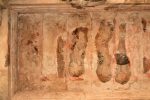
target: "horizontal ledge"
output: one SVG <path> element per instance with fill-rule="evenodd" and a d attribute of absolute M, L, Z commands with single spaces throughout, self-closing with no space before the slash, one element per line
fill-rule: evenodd
<path fill-rule="evenodd" d="M 19 12 L 19 10 L 34 9 L 34 8 L 39 9 L 53 9 L 58 10 L 56 9 L 61 10 L 76 10 L 81 11 L 79 10 L 85 11 L 83 10 L 91 11 L 95 11 L 99 10 L 104 11 L 137 11 L 148 10 L 149 12 L 150 8 L 150 4 L 123 4 L 117 3 L 119 4 L 113 4 L 109 3 L 103 4 L 93 7 L 83 7 L 83 9 L 77 9 L 73 7 L 69 4 L 63 3 L 58 4 L 56 3 L 51 4 L 51 3 L 49 4 L 45 3 L 47 4 L 42 3 L 44 4 L 9 4 L 9 8 L 13 10 L 16 10 L 16 8 Z"/>

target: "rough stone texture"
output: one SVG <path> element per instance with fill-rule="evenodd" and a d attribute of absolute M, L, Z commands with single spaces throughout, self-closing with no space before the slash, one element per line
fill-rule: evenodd
<path fill-rule="evenodd" d="M 42 28 L 42 16 L 38 14 L 29 14 L 31 15 L 25 14 L 27 15 L 21 14 L 23 15 L 19 15 L 18 20 L 18 56 L 18 66 L 17 70 L 18 76 L 18 90 L 22 90 L 34 89 L 36 86 L 40 81 L 41 72 L 42 64 L 42 56 L 43 52 L 42 43 L 43 38 L 42 33 L 43 35 Z M 35 17 L 34 18 L 34 19 L 31 18 Z"/>
<path fill-rule="evenodd" d="M 107 2 L 112 3 L 146 3 L 150 1 L 148 0 L 107 0 Z"/>
<path fill-rule="evenodd" d="M 48 13 L 44 14 L 43 27 L 43 66 L 42 73 L 44 76 L 48 75 L 52 75 L 52 76 L 57 74 L 57 70 L 55 66 L 57 66 L 57 47 L 58 45 L 57 40 L 60 35 L 65 42 L 66 30 L 65 32 L 66 28 L 65 30 L 66 24 L 65 26 L 66 18 L 62 13 L 62 16 L 58 17 L 56 17 L 60 15 L 60 13 L 51 12 L 53 13 Z M 62 35 L 63 34 L 65 35 Z"/>
<path fill-rule="evenodd" d="M 60 1 L 58 0 L 41 0 L 43 1 L 39 0 L 31 0 L 33 1 L 29 0 L 11 0 L 8 2 L 18 4 L 33 4 L 37 3 L 35 4 L 46 3 L 60 3 Z"/>
<path fill-rule="evenodd" d="M 7 100 L 8 94 L 8 66 L 5 66 L 5 64 L 8 48 L 7 50 L 8 46 L 8 41 L 7 43 L 8 36 L 7 38 L 8 34 L 8 14 L 7 10 L 3 10 L 2 13 L 2 19 L 3 19 L 1 24 L 0 27 L 0 41 L 1 39 L 0 46 L 1 47 L 0 54 L 0 100 Z"/>
<path fill-rule="evenodd" d="M 84 75 L 84 64 L 85 52 L 87 45 L 88 40 L 87 38 L 88 28 L 82 27 L 77 28 L 79 27 L 77 27 L 72 33 L 72 44 L 70 48 L 72 52 L 71 52 L 70 56 L 69 71 L 70 75 L 76 77 L 78 77 L 82 75 L 83 73 Z"/>
<path fill-rule="evenodd" d="M 63 47 L 64 49 L 64 42 L 61 37 L 58 37 L 57 44 L 58 42 L 57 47 L 57 60 L 58 68 L 57 69 L 58 73 L 58 77 L 64 77 L 65 75 L 65 65 L 63 51 L 64 53 Z"/>
<path fill-rule="evenodd" d="M 124 3 L 126 1 L 124 0 L 107 0 L 108 3 Z"/>
<path fill-rule="evenodd" d="M 149 73 L 150 71 L 148 71 L 149 66 L 148 62 L 149 63 L 150 56 L 149 58 L 150 54 L 149 50 L 150 48 L 150 43 L 149 45 L 150 39 L 150 33 L 149 35 L 150 31 L 150 21 L 149 23 L 150 19 L 150 15 L 146 13 L 143 13 L 141 16 L 141 17 L 143 20 L 143 25 L 142 23 L 144 33 L 143 34 L 143 58 L 147 58 L 145 59 L 143 59 L 144 66 L 143 64 L 144 69 L 143 72 L 147 71 L 146 72 L 146 73 L 149 78 Z"/>
<path fill-rule="evenodd" d="M 82 20 L 79 20 L 73 16 L 71 17 L 66 14 L 69 19 L 66 21 L 67 18 L 61 15 L 61 16 L 57 17 L 60 13 L 55 14 L 54 12 L 49 13 L 45 15 L 43 19 L 48 19 L 43 21 L 43 38 L 44 36 L 43 45 L 43 67 L 41 72 L 42 74 L 41 84 L 43 86 L 39 92 L 37 91 L 24 91 L 20 93 L 18 92 L 14 98 L 14 100 L 19 100 L 29 98 L 34 100 L 46 98 L 50 98 L 53 100 L 65 100 L 74 98 L 74 100 L 90 100 L 94 98 L 99 100 L 99 98 L 104 99 L 113 100 L 126 99 L 143 99 L 145 100 L 150 98 L 149 95 L 150 87 L 149 89 L 150 79 L 149 81 L 150 76 L 149 71 L 143 74 L 144 70 L 143 59 L 145 56 L 148 60 L 150 55 L 149 49 L 150 51 L 150 35 L 149 37 L 150 29 L 150 16 L 149 11 L 145 12 L 131 11 L 133 12 L 128 12 L 118 13 L 115 15 L 121 17 L 125 16 L 125 22 L 127 23 L 126 46 L 126 52 L 130 60 L 131 77 L 129 81 L 125 85 L 121 85 L 115 82 L 114 81 L 115 74 L 116 68 L 116 62 L 114 62 L 114 55 L 117 50 L 118 44 L 119 43 L 118 30 L 117 30 L 108 44 L 109 46 L 109 53 L 111 57 L 112 78 L 109 82 L 105 83 L 101 83 L 98 79 L 96 75 L 97 61 L 97 55 L 95 43 L 95 37 L 99 29 L 99 25 L 100 17 L 92 13 L 86 15 L 89 17 L 83 17 Z M 85 70 L 85 74 L 83 75 L 84 79 L 83 81 L 72 81 L 58 78 L 57 65 L 57 41 L 59 36 L 62 36 L 63 40 L 67 41 L 64 49 L 64 55 L 65 53 L 64 59 L 66 64 L 65 67 L 69 67 L 69 55 L 67 55 L 71 52 L 68 48 L 69 44 L 67 36 L 76 28 L 81 26 L 89 28 L 88 40 L 84 62 Z M 7 71 L 8 71 L 7 67 L 4 67 L 6 59 L 7 51 L 7 41 L 8 31 L 7 33 L 8 24 L 7 11 L 5 10 L 2 14 L 2 22 L 0 28 L 0 39 L 1 37 L 0 48 L 1 46 L 0 55 L 0 100 L 7 100 L 7 82 L 8 75 Z M 111 12 L 105 13 L 99 12 L 99 15 L 104 16 L 106 18 L 112 16 Z M 29 2 L 28 0 L 24 1 L 17 1 L 21 3 Z M 124 2 L 120 0 L 118 0 L 113 2 Z M 46 89 L 48 91 L 41 92 L 41 91 Z M 46 3 L 52 0 L 46 1 L 42 1 Z M 31 3 L 35 3 L 34 1 L 30 1 Z M 63 23 L 67 23 L 67 26 L 63 24 Z M 55 28 L 59 26 L 58 30 Z M 55 92 L 60 90 L 62 92 Z M 44 81 L 48 79 L 50 81 Z M 39 0 L 38 3 L 42 2 Z M 36 17 L 34 15 L 33 19 Z M 90 19 L 92 15 L 92 20 Z M 56 21 L 55 23 L 54 18 Z M 88 21 L 91 20 L 92 22 Z M 68 90 L 68 92 L 65 91 Z"/>
<path fill-rule="evenodd" d="M 120 19 L 117 20 L 120 20 L 115 22 L 118 24 L 119 24 L 118 27 L 119 31 L 118 35 L 119 33 L 119 41 L 117 50 L 117 54 L 121 55 L 119 56 L 121 57 L 117 60 L 116 59 L 117 65 L 116 76 L 115 78 L 116 82 L 123 84 L 127 83 L 129 80 L 131 75 L 130 70 L 130 65 L 129 67 L 130 62 L 128 57 L 126 53 L 126 43 L 125 45 L 126 39 L 126 28 L 127 30 L 126 26 L 125 19 L 118 18 Z M 121 63 L 120 64 L 117 62 L 119 59 L 120 61 L 123 60 L 121 61 L 125 63 Z M 116 22 L 121 22 L 119 23 Z M 117 56 L 116 57 L 117 59 Z"/>
<path fill-rule="evenodd" d="M 63 94 L 68 93 L 69 97 L 74 96 L 79 93 L 82 99 L 86 98 L 86 100 L 94 99 L 98 99 L 102 91 L 108 91 L 104 93 L 106 94 L 110 91 L 108 90 L 115 91 L 114 96 L 115 98 L 119 98 L 117 92 L 118 90 L 120 94 L 124 96 L 124 92 L 130 94 L 131 96 L 133 91 L 150 91 L 149 85 L 150 81 L 148 76 L 149 72 L 143 74 L 143 60 L 144 56 L 150 58 L 147 55 L 149 50 L 143 48 L 148 48 L 150 44 L 145 44 L 149 39 L 148 35 L 144 41 L 142 38 L 149 29 L 148 27 L 149 13 L 147 12 L 136 12 L 134 11 L 121 13 L 109 12 L 102 11 L 100 12 L 91 12 L 90 14 L 84 10 L 83 11 L 66 13 L 54 12 L 50 12 L 42 14 L 42 16 L 39 14 L 30 14 L 33 20 L 28 22 L 30 18 L 28 14 L 23 14 L 25 19 L 24 26 L 21 32 L 24 32 L 30 36 L 39 30 L 44 30 L 39 33 L 43 33 L 38 44 L 41 44 L 42 60 L 38 61 L 36 66 L 29 67 L 31 63 L 24 63 L 23 67 L 26 65 L 28 69 L 21 72 L 32 71 L 32 68 L 36 68 L 33 73 L 29 73 L 30 76 L 35 72 L 36 76 L 29 82 L 34 83 L 34 80 L 41 79 L 39 83 L 35 89 L 29 87 L 29 90 L 33 90 L 33 96 L 29 94 L 31 92 L 25 92 L 30 98 L 34 98 L 34 94 L 35 90 L 39 91 L 38 88 L 45 93 L 51 93 L 44 96 L 46 97 L 53 94 L 50 94 L 58 91 Z M 72 60 L 79 63 L 78 68 L 81 64 L 84 70 L 84 74 L 82 73 L 83 80 L 79 80 L 73 81 L 69 79 L 69 71 L 70 63 Z M 119 51 L 125 53 L 129 59 L 130 64 L 124 65 L 117 65 L 114 55 Z M 33 29 L 30 33 L 30 26 L 34 26 L 31 22 L 39 22 L 43 29 L 38 28 L 34 33 Z M 126 23 L 125 31 L 120 31 L 119 27 L 121 23 Z M 119 43 L 121 42 L 120 35 L 122 32 L 126 32 L 126 34 L 123 42 Z M 22 95 L 23 91 L 21 92 L 17 92 L 14 98 L 18 98 Z M 57 100 L 61 99 L 56 97 L 56 93 L 53 98 Z M 31 49 L 28 49 L 25 52 L 25 47 L 23 47 L 24 53 L 25 53 Z M 23 31 L 26 29 L 25 25 L 29 28 L 27 31 Z M 25 40 L 31 37 L 25 38 L 26 35 L 23 36 Z M 103 70 L 99 69 L 98 67 L 102 67 Z M 149 99 L 145 93 L 140 95 L 145 95 Z M 38 65 L 39 67 L 42 70 L 38 70 Z M 34 56 L 34 54 L 30 54 L 30 56 Z M 27 77 L 26 73 L 23 77 Z M 117 78 L 117 82 L 113 81 Z M 42 62 L 42 67 L 41 67 L 40 62 Z M 101 66 L 102 63 L 106 66 Z M 39 72 L 40 73 L 42 78 L 40 78 Z M 26 45 L 22 44 L 21 47 Z M 125 92 L 125 90 L 129 91 L 130 92 Z M 80 34 L 80 30 L 83 34 Z M 31 40 L 35 40 L 32 37 Z M 77 74 L 72 76 L 78 76 Z M 62 98 L 65 100 L 68 98 Z M 18 23 L 21 24 L 21 22 Z M 38 23 L 35 24 L 38 25 Z M 85 94 L 85 96 L 82 95 Z"/>
<path fill-rule="evenodd" d="M 147 0 L 125 0 L 125 3 L 142 3 L 149 2 Z"/>
<path fill-rule="evenodd" d="M 98 95 L 93 94 L 90 90 L 90 92 L 86 94 L 85 93 L 81 91 L 75 92 L 68 91 L 67 93 L 66 91 L 60 92 L 51 92 L 47 93 L 49 92 L 40 91 L 24 92 L 18 93 L 14 99 L 15 100 L 28 100 L 26 99 L 33 100 L 43 100 L 43 99 L 39 99 L 41 98 L 45 98 L 44 99 L 45 100 L 71 100 L 69 99 L 75 100 L 150 100 L 146 98 L 150 97 L 149 96 L 149 91 L 130 91 L 126 90 L 126 92 L 118 91 L 114 92 L 110 91 L 106 91 L 102 90 L 104 91 L 98 92 L 100 94 Z M 119 95 L 119 97 L 116 97 L 116 95 Z M 142 97 L 139 96 L 142 95 Z M 22 98 L 23 97 L 25 98 Z M 94 99 L 93 98 L 94 96 Z"/>
<path fill-rule="evenodd" d="M 27 0 L 10 0 L 10 3 L 25 4 L 33 4 L 37 3 L 35 4 L 46 3 L 63 3 L 67 1 L 67 2 L 70 0 L 41 0 L 43 1 L 39 0 L 31 0 L 33 1 Z M 106 0 L 106 3 L 149 3 L 150 1 L 148 0 Z M 75 0 L 73 1 L 77 1 L 81 2 L 81 0 Z"/>
<path fill-rule="evenodd" d="M 7 5 L 8 1 L 9 0 L 0 0 L 0 8 L 2 6 L 3 7 Z"/>
<path fill-rule="evenodd" d="M 2 22 L 2 10 L 0 6 L 0 26 Z"/>
<path fill-rule="evenodd" d="M 148 59 L 144 57 L 143 59 L 143 63 L 144 73 L 147 73 L 150 69 L 150 59 Z"/>
<path fill-rule="evenodd" d="M 114 28 L 113 23 L 109 22 L 108 22 L 104 19 L 103 19 L 99 22 L 100 24 L 99 28 L 100 27 L 96 36 L 95 39 L 96 42 L 95 43 L 97 49 L 98 63 L 97 69 L 96 72 L 98 77 L 102 82 L 106 82 L 110 80 L 111 80 L 112 75 L 111 72 L 111 56 L 110 56 L 108 47 L 108 43 L 112 37 L 112 33 L 114 29 L 112 28 Z"/>

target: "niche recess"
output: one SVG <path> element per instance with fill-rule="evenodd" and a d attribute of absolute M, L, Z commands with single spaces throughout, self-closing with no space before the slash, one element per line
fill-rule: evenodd
<path fill-rule="evenodd" d="M 70 42 L 72 42 L 71 49 L 70 57 L 69 70 L 70 75 L 74 77 L 78 77 L 82 75 L 83 73 L 84 75 L 84 64 L 85 52 L 87 45 L 88 39 L 87 35 L 88 31 L 88 28 L 84 27 L 78 27 L 80 28 L 76 28 L 72 33 L 72 38 L 71 36 L 72 41 Z"/>
<path fill-rule="evenodd" d="M 112 37 L 113 27 L 113 25 L 112 25 L 108 22 L 106 20 L 102 20 L 100 23 L 99 29 L 97 34 L 95 38 L 95 43 L 97 51 L 97 55 L 98 59 L 97 64 L 97 68 L 96 72 L 98 77 L 100 81 L 105 82 L 110 81 L 112 77 L 111 68 L 111 56 L 109 54 L 108 43 Z"/>

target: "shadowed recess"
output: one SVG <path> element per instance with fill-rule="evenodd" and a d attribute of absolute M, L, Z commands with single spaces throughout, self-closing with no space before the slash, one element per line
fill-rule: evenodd
<path fill-rule="evenodd" d="M 84 27 L 78 27 L 80 28 L 76 28 L 72 33 L 72 41 L 71 52 L 70 56 L 69 71 L 70 75 L 74 77 L 78 77 L 82 75 L 84 72 L 84 62 L 85 54 L 85 50 L 87 46 L 88 39 L 87 38 L 88 28 Z"/>

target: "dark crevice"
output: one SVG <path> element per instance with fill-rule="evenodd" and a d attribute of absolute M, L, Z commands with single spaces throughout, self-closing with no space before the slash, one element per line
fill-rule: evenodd
<path fill-rule="evenodd" d="M 149 59 L 145 57 L 144 56 L 143 61 L 144 73 L 147 73 L 150 69 L 150 59 Z"/>
<path fill-rule="evenodd" d="M 64 58 L 64 54 L 63 56 L 64 50 L 63 52 L 64 42 L 61 36 L 59 38 L 58 36 L 57 45 L 57 61 L 58 65 L 57 69 L 58 73 L 58 77 L 63 78 L 65 76 L 64 73 L 65 75 L 64 70 L 65 65 Z"/>
<path fill-rule="evenodd" d="M 72 45 L 71 50 L 75 50 L 74 49 L 76 45 L 76 42 Z"/>
<path fill-rule="evenodd" d="M 115 55 L 116 61 L 118 65 L 125 65 L 130 63 L 130 62 L 126 54 L 122 53 L 118 53 L 116 54 Z"/>
<path fill-rule="evenodd" d="M 146 20 L 142 18 L 143 31 L 146 32 L 146 28 L 147 24 Z"/>
<path fill-rule="evenodd" d="M 104 57 L 101 52 L 99 52 L 97 53 L 98 57 L 98 64 L 101 65 L 104 61 Z"/>
<path fill-rule="evenodd" d="M 27 45 L 33 44 L 33 41 L 29 40 L 27 41 Z"/>
<path fill-rule="evenodd" d="M 37 47 L 34 47 L 34 49 L 36 53 L 37 55 L 38 53 L 39 52 Z"/>

